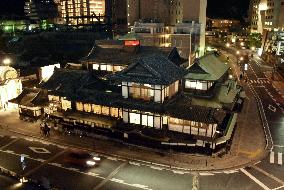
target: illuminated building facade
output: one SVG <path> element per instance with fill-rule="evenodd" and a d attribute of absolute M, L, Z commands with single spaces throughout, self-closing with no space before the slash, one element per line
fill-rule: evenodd
<path fill-rule="evenodd" d="M 127 0 L 127 14 L 128 26 L 133 26 L 136 21 L 142 20 L 142 22 L 155 23 L 164 23 L 166 26 L 179 24 L 184 23 L 195 23 L 200 24 L 200 31 L 198 32 L 200 35 L 198 46 L 199 56 L 202 56 L 204 54 L 205 44 L 205 36 L 206 18 L 206 14 L 207 0 L 134 0 Z"/>
<path fill-rule="evenodd" d="M 65 22 L 70 25 L 81 25 L 90 24 L 94 22 L 98 21 L 99 18 L 95 18 L 94 16 L 104 16 L 105 14 L 105 0 L 61 0 L 61 14 L 64 19 Z"/>
<path fill-rule="evenodd" d="M 230 31 L 231 28 L 238 27 L 240 26 L 240 22 L 239 20 L 225 19 L 212 19 L 208 18 L 207 21 L 207 29 L 208 31 L 217 32 L 222 32 L 226 33 Z"/>
<path fill-rule="evenodd" d="M 263 30 L 284 30 L 284 0 L 251 0 L 250 3 L 250 7 L 249 11 L 251 26 L 251 32 L 263 33 Z"/>
<path fill-rule="evenodd" d="M 21 94 L 22 90 L 22 85 L 21 81 L 18 77 L 18 73 L 17 72 L 14 68 L 7 66 L 0 66 L 0 110 L 2 109 L 6 109 L 10 107 L 8 101 L 16 97 Z"/>
<path fill-rule="evenodd" d="M 198 50 L 200 46 L 200 40 L 201 36 L 200 31 L 201 25 L 194 22 L 174 24 L 176 25 L 165 26 L 163 23 L 149 23 L 135 22 L 131 28 L 131 32 L 137 36 L 141 40 L 141 45 L 146 46 L 169 47 L 176 47 L 181 57 L 191 60 L 188 62 L 190 62 L 195 58 L 195 54 Z"/>

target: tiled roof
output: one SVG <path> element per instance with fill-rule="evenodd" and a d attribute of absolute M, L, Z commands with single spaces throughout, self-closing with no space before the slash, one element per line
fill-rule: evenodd
<path fill-rule="evenodd" d="M 127 51 L 123 46 L 119 46 L 115 47 L 111 46 L 107 48 L 102 46 L 103 45 L 96 45 L 92 50 L 87 57 L 86 57 L 80 60 L 83 62 L 90 62 L 103 63 L 107 63 L 117 65 L 129 65 L 134 62 L 138 59 L 152 54 L 162 54 L 166 56 L 171 52 L 172 48 L 160 48 L 156 47 L 144 46 L 136 47 L 135 51 Z"/>
<path fill-rule="evenodd" d="M 50 91 L 58 95 L 64 96 L 68 95 L 73 96 L 75 96 L 78 89 L 82 88 L 83 86 L 91 83 L 95 81 L 99 80 L 96 76 L 91 73 L 93 72 L 83 70 L 79 70 L 59 69 L 55 69 L 55 71 L 48 81 L 42 84 L 41 87 Z"/>
<path fill-rule="evenodd" d="M 45 94 L 39 90 L 41 89 L 29 89 L 25 88 L 21 94 L 18 97 L 11 100 L 9 102 L 15 103 L 19 105 L 32 107 L 43 106 L 47 105 L 48 103 L 48 99 L 47 95 L 43 95 Z"/>
<path fill-rule="evenodd" d="M 200 106 L 195 106 L 191 104 L 191 99 L 184 95 L 179 97 L 177 100 L 170 103 L 165 107 L 166 113 L 168 115 L 172 117 L 182 119 L 194 121 L 199 122 L 210 123 L 214 123 L 218 122 L 215 117 L 217 110 L 212 108 Z"/>
<path fill-rule="evenodd" d="M 188 74 L 184 76 L 184 78 L 189 79 L 200 80 L 211 81 L 215 81 L 219 79 L 226 73 L 229 68 L 229 66 L 223 61 L 214 53 L 210 53 L 200 58 L 195 60 L 194 64 L 189 68 L 187 69 L 188 73 Z"/>
<path fill-rule="evenodd" d="M 134 82 L 139 83 L 145 84 L 162 85 L 168 85 L 180 79 L 184 76 L 185 72 L 184 68 L 179 67 L 165 57 L 166 56 L 158 55 L 154 54 L 154 55 L 141 58 L 134 63 L 129 66 L 125 70 L 121 71 L 109 76 L 110 79 L 116 81 Z"/>

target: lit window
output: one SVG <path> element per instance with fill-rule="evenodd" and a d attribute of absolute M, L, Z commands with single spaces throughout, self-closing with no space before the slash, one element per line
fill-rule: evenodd
<path fill-rule="evenodd" d="M 101 65 L 101 69 L 102 71 L 106 71 L 107 69 L 107 65 Z"/>

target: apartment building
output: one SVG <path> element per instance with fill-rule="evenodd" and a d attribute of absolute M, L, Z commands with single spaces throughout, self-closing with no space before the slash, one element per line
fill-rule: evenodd
<path fill-rule="evenodd" d="M 102 18 L 98 18 L 97 16 L 101 16 L 105 15 L 105 0 L 61 0 L 61 13 L 62 17 L 67 24 L 72 25 L 81 25 L 90 24 L 97 21 Z"/>
<path fill-rule="evenodd" d="M 284 30 L 284 0 L 251 0 L 250 4 L 250 8 L 249 12 L 251 25 L 251 32 L 255 32 L 262 33 L 264 29 L 265 30 L 270 30 L 268 31 L 275 30 Z"/>

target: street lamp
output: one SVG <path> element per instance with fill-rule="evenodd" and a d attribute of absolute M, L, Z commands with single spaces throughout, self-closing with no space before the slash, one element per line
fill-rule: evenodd
<path fill-rule="evenodd" d="M 242 57 L 240 57 L 240 60 L 243 61 L 245 59 Z"/>
<path fill-rule="evenodd" d="M 236 53 L 238 56 L 240 52 L 238 51 L 236 51 Z"/>
<path fill-rule="evenodd" d="M 244 42 L 241 42 L 240 45 L 243 46 L 244 46 Z"/>
<path fill-rule="evenodd" d="M 255 51 L 255 47 L 254 46 L 250 48 L 252 49 L 250 50 Z"/>
<path fill-rule="evenodd" d="M 230 44 L 228 43 L 226 43 L 226 47 L 230 47 Z"/>
<path fill-rule="evenodd" d="M 12 61 L 11 60 L 10 58 L 6 58 L 3 60 L 3 64 L 6 65 L 10 65 Z"/>

